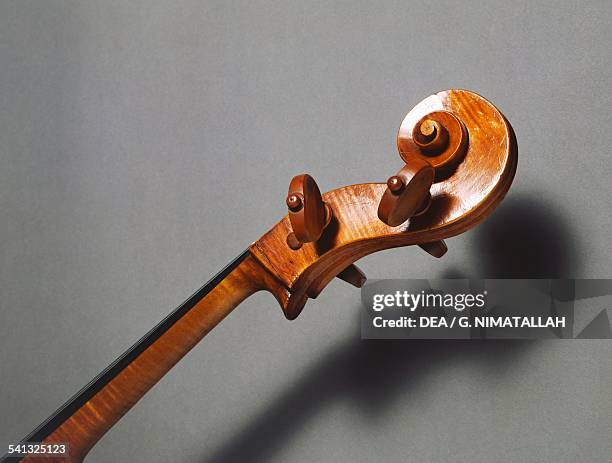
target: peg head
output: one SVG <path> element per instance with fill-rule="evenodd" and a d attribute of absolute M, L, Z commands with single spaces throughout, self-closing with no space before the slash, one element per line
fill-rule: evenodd
<path fill-rule="evenodd" d="M 480 95 L 466 90 L 452 89 L 429 96 L 414 107 L 404 118 L 397 137 L 399 152 L 407 167 L 391 178 L 388 183 L 363 183 L 345 186 L 329 191 L 320 199 L 318 188 L 314 188 L 307 177 L 297 176 L 288 192 L 300 198 L 288 198 L 289 214 L 250 247 L 251 253 L 283 287 L 286 291 L 276 296 L 287 318 L 296 318 L 308 299 L 315 298 L 334 277 L 338 276 L 356 285 L 362 284 L 363 278 L 350 265 L 363 256 L 386 249 L 417 244 L 433 256 L 439 257 L 447 251 L 443 240 L 462 233 L 476 225 L 491 213 L 501 201 L 512 183 L 518 159 L 516 138 L 511 126 L 501 112 Z M 299 249 L 291 249 L 287 243 L 288 234 L 302 230 Z M 380 213 L 381 204 L 387 200 L 390 204 L 386 212 Z M 311 222 L 304 219 L 311 214 L 316 218 Z M 323 234 L 326 222 L 330 224 Z M 409 215 L 411 220 L 402 223 Z M 445 142 L 445 130 L 449 138 Z"/>
<path fill-rule="evenodd" d="M 289 218 L 293 232 L 293 237 L 286 241 L 292 249 L 299 249 L 297 242 L 302 243 L 315 242 L 320 238 L 325 228 L 329 223 L 331 219 L 331 209 L 323 202 L 319 188 L 314 179 L 308 174 L 294 176 L 290 184 L 286 201 L 289 211 Z"/>
<path fill-rule="evenodd" d="M 413 158 L 398 172 L 387 180 L 387 188 L 380 201 L 378 209 L 378 216 L 383 222 L 392 227 L 401 225 L 411 217 L 423 213 L 428 208 L 431 198 L 429 191 L 434 179 L 434 168 L 425 160 L 418 158 Z"/>

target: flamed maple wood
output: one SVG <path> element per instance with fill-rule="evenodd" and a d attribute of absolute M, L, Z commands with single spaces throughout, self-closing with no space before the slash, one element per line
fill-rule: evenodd
<path fill-rule="evenodd" d="M 333 212 L 331 223 L 317 242 L 305 244 L 297 250 L 288 250 L 284 239 L 292 229 L 287 216 L 250 247 L 251 251 L 290 291 L 290 296 L 282 308 L 289 320 L 298 316 L 308 298 L 315 298 L 330 280 L 350 264 L 370 253 L 390 248 L 438 241 L 464 232 L 477 224 L 493 211 L 508 191 L 516 170 L 517 162 L 517 142 L 512 128 L 500 111 L 484 98 L 467 90 L 449 90 L 429 97 L 416 106 L 405 118 L 399 130 L 397 141 L 401 157 L 408 161 L 414 158 L 429 159 L 420 150 L 412 138 L 415 124 L 428 114 L 439 111 L 448 111 L 461 120 L 468 132 L 468 147 L 461 163 L 442 178 L 437 178 L 430 191 L 432 199 L 427 212 L 393 228 L 379 220 L 378 207 L 387 187 L 383 182 L 346 186 L 324 194 L 323 199 Z"/>
<path fill-rule="evenodd" d="M 426 136 L 434 130 L 431 126 L 419 133 L 414 130 L 417 123 L 425 118 L 427 124 L 448 123 L 449 150 L 461 150 L 461 157 L 434 161 L 444 164 L 444 169 L 437 169 L 435 181 L 430 190 L 431 204 L 425 212 L 398 226 L 389 226 L 378 218 L 379 203 L 388 187 L 384 182 L 346 186 L 326 193 L 322 198 L 331 218 L 319 239 L 290 247 L 286 238 L 293 233 L 289 216 L 285 217 L 235 261 L 149 333 L 28 437 L 24 441 L 69 442 L 70 457 L 57 459 L 28 456 L 21 461 L 80 462 L 99 439 L 174 365 L 232 310 L 248 296 L 259 290 L 267 290 L 273 294 L 290 320 L 298 316 L 308 298 L 315 298 L 332 278 L 338 275 L 358 285 L 365 279 L 351 264 L 365 255 L 388 248 L 418 244 L 436 256 L 441 256 L 446 249 L 441 240 L 464 232 L 485 218 L 500 202 L 510 187 L 517 165 L 517 144 L 511 126 L 493 105 L 477 94 L 464 90 L 449 90 L 426 98 L 406 116 L 399 130 L 397 139 L 400 156 L 408 162 L 417 158 L 431 161 L 432 154 L 420 151 L 427 140 L 414 141 L 413 134 Z M 318 234 L 318 225 L 306 235 L 308 239 Z M 291 208 L 300 202 L 291 197 L 287 200 Z"/>
<path fill-rule="evenodd" d="M 36 436 L 38 430 L 22 441 L 27 442 L 38 441 L 46 443 L 60 442 L 69 444 L 69 457 L 56 458 L 29 456 L 22 459 L 8 457 L 5 461 L 42 462 L 80 462 L 95 443 L 157 382 L 214 327 L 248 296 L 262 289 L 270 291 L 282 302 L 286 296 L 286 290 L 247 251 L 217 277 L 177 309 L 178 315 L 143 349 L 126 363 L 85 402 L 70 413 L 48 432 L 44 429 L 46 423 L 40 426 L 43 436 Z M 47 421 L 59 415 L 77 399 L 79 395 L 88 392 L 88 386 Z M 133 347 L 137 348 L 153 334 L 154 329 Z M 90 383 L 92 387 L 100 377 Z M 123 356 L 114 364 L 121 363 Z"/>

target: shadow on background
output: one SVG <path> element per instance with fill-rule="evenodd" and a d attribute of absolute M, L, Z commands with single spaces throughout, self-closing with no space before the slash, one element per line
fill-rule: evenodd
<path fill-rule="evenodd" d="M 478 257 L 482 257 L 482 272 L 477 276 L 488 278 L 567 278 L 574 277 L 578 266 L 576 245 L 567 226 L 561 216 L 561 212 L 536 197 L 518 197 L 505 200 L 500 209 L 475 230 L 475 238 L 478 248 Z"/>
<path fill-rule="evenodd" d="M 416 340 L 360 340 L 355 332 L 349 338 L 322 358 L 321 362 L 305 373 L 300 380 L 277 398 L 272 406 L 263 410 L 238 433 L 204 459 L 205 463 L 256 461 L 269 461 L 304 428 L 309 420 L 334 401 L 349 399 L 372 420 L 385 414 L 396 402 L 409 400 L 411 390 L 430 373 L 443 369 L 459 359 L 483 365 L 483 380 L 511 372 L 511 365 L 537 341 L 502 340 L 490 341 Z M 548 206 L 533 198 L 510 199 L 494 214 L 480 226 L 476 236 L 477 246 L 477 260 L 482 262 L 482 276 L 494 278 L 538 278 L 568 276 L 575 263 L 576 252 L 568 231 L 563 222 Z M 465 277 L 459 273 L 450 271 L 443 276 L 449 277 Z"/>

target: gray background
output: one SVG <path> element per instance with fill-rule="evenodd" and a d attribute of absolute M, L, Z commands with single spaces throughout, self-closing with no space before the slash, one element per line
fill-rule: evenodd
<path fill-rule="evenodd" d="M 0 11 L 0 446 L 20 439 L 202 283 L 284 215 L 284 196 L 291 176 L 306 171 L 315 176 L 323 190 L 351 183 L 384 180 L 401 166 L 393 139 L 404 114 L 430 93 L 453 87 L 471 88 L 492 100 L 514 125 L 519 141 L 520 166 L 509 196 L 494 215 L 474 231 L 448 241 L 450 252 L 439 261 L 414 248 L 395 250 L 364 258 L 361 266 L 372 278 L 501 277 L 610 277 L 611 77 L 611 2 L 300 2 L 3 1 Z M 491 342 L 367 342 L 359 340 L 359 291 L 336 281 L 293 322 L 286 322 L 271 296 L 258 293 L 232 314 L 163 379 L 91 452 L 89 462 L 363 461 L 491 461 L 610 462 L 612 417 L 612 344 L 608 341 Z"/>

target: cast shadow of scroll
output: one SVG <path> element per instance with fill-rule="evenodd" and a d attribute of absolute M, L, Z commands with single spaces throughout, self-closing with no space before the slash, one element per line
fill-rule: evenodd
<path fill-rule="evenodd" d="M 352 333 L 347 339 L 322 358 L 320 362 L 306 372 L 274 401 L 273 405 L 263 410 L 219 448 L 203 459 L 204 463 L 273 461 L 280 450 L 305 428 L 309 420 L 336 401 L 349 400 L 373 423 L 400 401 L 404 407 L 410 407 L 411 390 L 423 383 L 427 375 L 444 369 L 456 361 L 470 362 L 481 367 L 481 381 L 498 380 L 500 376 L 512 374 L 513 367 L 534 342 L 528 341 L 377 340 L 362 341 L 356 333 Z M 568 272 L 574 261 L 574 249 L 562 220 L 534 198 L 510 200 L 480 226 L 476 259 L 482 260 L 483 274 L 478 276 L 525 278 L 553 277 Z M 463 277 L 455 271 L 453 277 Z"/>
<path fill-rule="evenodd" d="M 495 278 L 570 278 L 574 276 L 579 265 L 578 259 L 577 244 L 559 210 L 552 205 L 536 197 L 507 198 L 496 213 L 480 227 L 476 229 L 475 240 L 479 247 L 479 254 L 483 259 L 482 273 L 478 277 Z"/>

